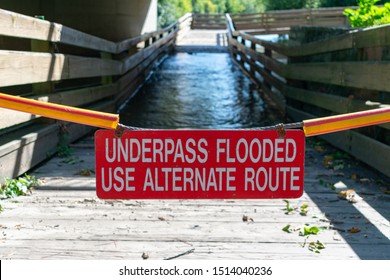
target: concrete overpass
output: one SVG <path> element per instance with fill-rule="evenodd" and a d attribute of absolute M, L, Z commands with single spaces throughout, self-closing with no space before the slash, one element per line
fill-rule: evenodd
<path fill-rule="evenodd" d="M 148 32 L 157 30 L 157 0 L 32 0 L 2 0 L 0 4 L 0 8 L 30 16 L 44 16 L 45 20 L 60 23 L 64 25 L 92 35 L 112 41 L 119 41 L 133 37 Z"/>

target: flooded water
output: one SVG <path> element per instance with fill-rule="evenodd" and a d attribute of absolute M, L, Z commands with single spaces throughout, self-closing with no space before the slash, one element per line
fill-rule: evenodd
<path fill-rule="evenodd" d="M 169 57 L 157 68 L 155 72 L 139 91 L 120 112 L 121 124 L 149 128 L 167 129 L 186 128 L 223 129 L 256 127 L 275 124 L 281 121 L 277 113 L 267 106 L 250 80 L 234 65 L 229 55 L 225 53 L 221 54 L 201 53 L 192 54 L 184 53 L 178 53 Z"/>

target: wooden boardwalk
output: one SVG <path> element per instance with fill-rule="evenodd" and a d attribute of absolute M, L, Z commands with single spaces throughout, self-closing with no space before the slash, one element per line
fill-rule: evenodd
<path fill-rule="evenodd" d="M 324 144 L 317 144 L 313 138 L 309 138 L 305 159 L 305 193 L 300 199 L 290 201 L 291 212 L 286 215 L 286 202 L 282 200 L 122 200 L 115 201 L 101 200 L 96 197 L 94 171 L 95 167 L 93 138 L 89 137 L 74 145 L 72 157 L 68 158 L 55 157 L 34 170 L 33 174 L 44 182 L 31 195 L 1 202 L 4 210 L 0 215 L 0 259 L 126 259 L 141 260 L 146 253 L 151 260 L 165 259 L 187 252 L 181 259 L 326 259 L 390 259 L 390 186 L 388 177 L 383 177 L 351 159 L 331 160 L 336 151 Z M 339 198 L 337 192 L 352 188 L 364 199 L 355 204 Z M 191 45 L 198 45 L 198 39 L 190 43 L 184 36 L 177 47 L 189 52 Z M 299 236 L 304 227 L 321 229 L 317 235 Z M 199 45 L 211 49 L 217 33 L 209 32 L 209 39 Z M 318 253 L 308 250 L 311 242 L 324 244 L 325 248 Z M 333 189 L 333 184 L 343 181 L 346 186 Z M 301 215 L 302 205 L 307 205 L 307 215 Z M 292 232 L 283 231 L 288 225 Z M 194 46 L 193 50 L 202 48 Z"/>
<path fill-rule="evenodd" d="M 386 194 L 386 177 L 381 179 L 373 172 L 349 159 L 342 160 L 343 168 L 327 169 L 323 167 L 323 159 L 334 153 L 333 149 L 322 144 L 308 143 L 306 155 L 306 166 L 305 193 L 300 199 L 290 200 L 291 208 L 298 208 L 286 214 L 286 202 L 282 200 L 146 200 L 106 201 L 96 198 L 94 173 L 94 158 L 93 139 L 91 137 L 74 145 L 71 158 L 54 158 L 34 171 L 34 175 L 43 180 L 43 184 L 30 195 L 2 202 L 4 210 L 0 215 L 0 259 L 141 259 L 144 252 L 153 260 L 163 259 L 189 252 L 180 259 L 390 259 L 390 195 Z M 337 191 L 329 186 L 341 180 L 349 187 L 354 188 L 363 200 L 353 204 L 338 198 Z M 309 227 L 323 227 L 317 235 L 300 236 L 298 228 Z M 308 250 L 309 243 L 318 241 L 327 246 L 318 253 Z M 308 204 L 306 216 L 301 215 L 300 206 Z M 288 233 L 281 230 L 288 225 L 295 231 Z M 360 232 L 352 233 L 357 228 Z"/>
<path fill-rule="evenodd" d="M 197 30 L 195 29 L 187 31 L 176 43 L 175 50 L 177 52 L 228 52 L 228 45 L 227 38 L 225 30 Z"/>

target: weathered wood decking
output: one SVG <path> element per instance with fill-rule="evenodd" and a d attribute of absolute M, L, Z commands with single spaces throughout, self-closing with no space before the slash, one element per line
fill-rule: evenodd
<path fill-rule="evenodd" d="M 74 146 L 72 160 L 55 157 L 34 171 L 34 175 L 43 180 L 43 185 L 28 196 L 5 201 L 3 205 L 4 210 L 0 215 L 0 259 L 140 259 L 144 252 L 148 253 L 150 259 L 162 259 L 171 257 L 193 249 L 190 253 L 180 258 L 185 259 L 390 259 L 390 196 L 384 193 L 386 187 L 375 174 L 352 161 L 344 161 L 345 168 L 337 171 L 323 168 L 323 156 L 332 153 L 329 147 L 308 145 L 306 156 L 305 194 L 299 200 L 290 200 L 291 206 L 298 208 L 289 215 L 285 214 L 286 203 L 282 200 L 149 200 L 103 201 L 96 197 L 94 176 L 81 176 L 82 170 L 94 170 L 94 147 L 91 137 Z M 337 191 L 328 186 L 341 180 L 365 199 L 354 204 L 338 198 Z M 305 225 L 327 227 L 318 234 L 307 237 L 300 236 L 298 231 L 287 233 L 281 229 L 289 224 L 294 228 L 301 228 Z M 308 250 L 309 243 L 319 240 L 327 246 L 319 254 Z M 306 216 L 299 215 L 299 206 L 308 203 L 308 212 Z M 348 233 L 351 228 L 361 229 L 359 233 Z M 351 174 L 358 178 L 350 179 Z"/>

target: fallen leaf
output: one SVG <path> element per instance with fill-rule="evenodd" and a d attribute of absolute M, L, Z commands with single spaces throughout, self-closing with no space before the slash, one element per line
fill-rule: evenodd
<path fill-rule="evenodd" d="M 299 234 L 302 236 L 313 235 L 317 235 L 319 233 L 320 229 L 320 228 L 316 226 L 311 226 L 313 227 L 304 227 Z"/>
<path fill-rule="evenodd" d="M 359 196 L 354 189 L 349 189 L 345 191 L 341 191 L 337 193 L 340 195 L 339 198 L 342 199 L 346 200 L 351 203 L 356 203 L 362 200 L 362 197 Z"/>
<path fill-rule="evenodd" d="M 76 173 L 76 175 L 85 176 L 92 176 L 93 173 L 94 175 L 94 171 L 90 169 L 82 169 Z"/>
<path fill-rule="evenodd" d="M 304 204 L 302 205 L 301 206 L 300 215 L 305 216 L 307 215 L 308 211 L 308 204 Z"/>
<path fill-rule="evenodd" d="M 291 233 L 293 231 L 290 229 L 291 225 L 289 224 L 287 225 L 286 226 L 282 228 L 282 230 L 288 233 Z"/>
<path fill-rule="evenodd" d="M 316 253 L 320 253 L 320 249 L 321 250 L 325 249 L 325 244 L 318 240 L 315 242 L 310 242 L 308 248 L 311 252 L 312 251 Z"/>
<path fill-rule="evenodd" d="M 347 233 L 357 233 L 361 231 L 361 229 L 353 227 L 347 231 L 349 232 Z"/>
<path fill-rule="evenodd" d="M 323 146 L 317 145 L 313 148 L 318 152 L 323 153 L 325 150 Z"/>
<path fill-rule="evenodd" d="M 326 155 L 325 157 L 324 155 L 323 163 L 325 167 L 330 167 L 333 163 L 333 159 L 334 159 L 332 155 Z"/>

